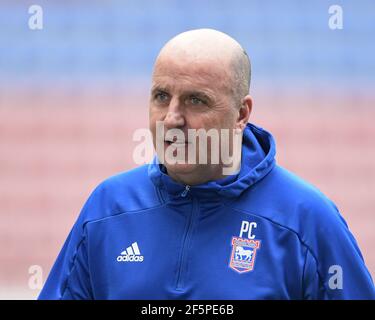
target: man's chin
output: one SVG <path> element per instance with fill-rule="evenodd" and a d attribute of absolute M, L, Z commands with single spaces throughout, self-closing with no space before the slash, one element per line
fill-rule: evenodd
<path fill-rule="evenodd" d="M 172 164 L 165 162 L 164 165 L 166 168 L 169 175 L 178 174 L 191 174 L 195 172 L 198 168 L 199 167 L 195 164 L 183 163 L 178 163 Z"/>
<path fill-rule="evenodd" d="M 177 164 L 179 163 L 173 164 L 169 164 L 167 163 L 163 165 L 166 167 L 169 176 L 174 180 L 182 184 L 187 185 L 198 185 L 216 179 L 212 174 L 213 170 L 212 166 L 193 164 Z"/>

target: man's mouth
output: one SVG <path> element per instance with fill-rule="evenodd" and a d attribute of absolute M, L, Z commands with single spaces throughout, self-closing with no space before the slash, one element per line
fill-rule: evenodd
<path fill-rule="evenodd" d="M 171 145 L 174 144 L 176 146 L 183 146 L 189 143 L 188 142 L 188 141 L 183 140 L 171 139 L 166 139 L 164 140 L 167 145 Z"/>
<path fill-rule="evenodd" d="M 165 143 L 169 146 L 174 145 L 172 146 L 179 147 L 183 147 L 187 145 L 188 144 L 183 141 L 177 141 L 173 142 L 171 141 L 165 140 Z"/>

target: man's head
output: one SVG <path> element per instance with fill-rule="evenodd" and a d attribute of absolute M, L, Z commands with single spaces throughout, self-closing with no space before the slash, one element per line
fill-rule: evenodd
<path fill-rule="evenodd" d="M 156 60 L 153 73 L 150 103 L 150 128 L 153 134 L 155 148 L 158 138 L 166 150 L 170 145 L 165 135 L 158 137 L 156 133 L 156 125 L 159 120 L 164 126 L 165 131 L 172 129 L 181 129 L 187 142 L 189 129 L 219 130 L 229 129 L 231 138 L 233 129 L 237 129 L 237 134 L 241 134 L 248 120 L 252 105 L 252 98 L 248 95 L 250 80 L 250 61 L 245 51 L 234 39 L 219 31 L 208 29 L 199 29 L 182 33 L 173 38 L 163 47 Z M 188 143 L 181 143 L 178 147 L 186 149 L 186 163 L 168 164 L 168 160 L 164 163 L 170 176 L 175 180 L 185 184 L 193 185 L 221 178 L 223 164 L 210 164 L 210 142 L 208 150 L 208 164 L 187 164 Z M 197 156 L 198 160 L 199 151 L 197 143 Z"/>

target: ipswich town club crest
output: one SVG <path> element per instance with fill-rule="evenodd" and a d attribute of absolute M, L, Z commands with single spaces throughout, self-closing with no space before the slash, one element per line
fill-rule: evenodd
<path fill-rule="evenodd" d="M 254 268 L 256 253 L 257 249 L 259 249 L 260 245 L 260 241 L 258 240 L 247 239 L 238 237 L 232 237 L 232 249 L 229 267 L 240 273 L 248 272 L 253 270 Z"/>

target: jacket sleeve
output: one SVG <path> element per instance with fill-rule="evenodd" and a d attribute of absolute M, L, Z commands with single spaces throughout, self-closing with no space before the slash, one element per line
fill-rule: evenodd
<path fill-rule="evenodd" d="M 42 300 L 48 299 L 53 300 L 68 299 L 66 300 L 81 299 L 93 299 L 93 293 L 91 288 L 87 249 L 88 240 L 85 226 L 88 219 L 88 213 L 95 204 L 94 196 L 92 194 L 84 206 L 78 218 L 66 240 L 53 266 L 45 284 L 38 298 Z"/>
<path fill-rule="evenodd" d="M 305 259 L 304 274 L 304 299 L 317 299 L 322 300 L 341 299 L 375 299 L 375 288 L 370 274 L 366 267 L 362 255 L 355 239 L 351 233 L 345 221 L 339 213 L 333 203 L 332 206 L 326 207 L 321 212 L 319 222 L 312 223 L 309 225 L 315 229 L 310 235 L 310 239 L 306 240 L 308 248 Z"/>

